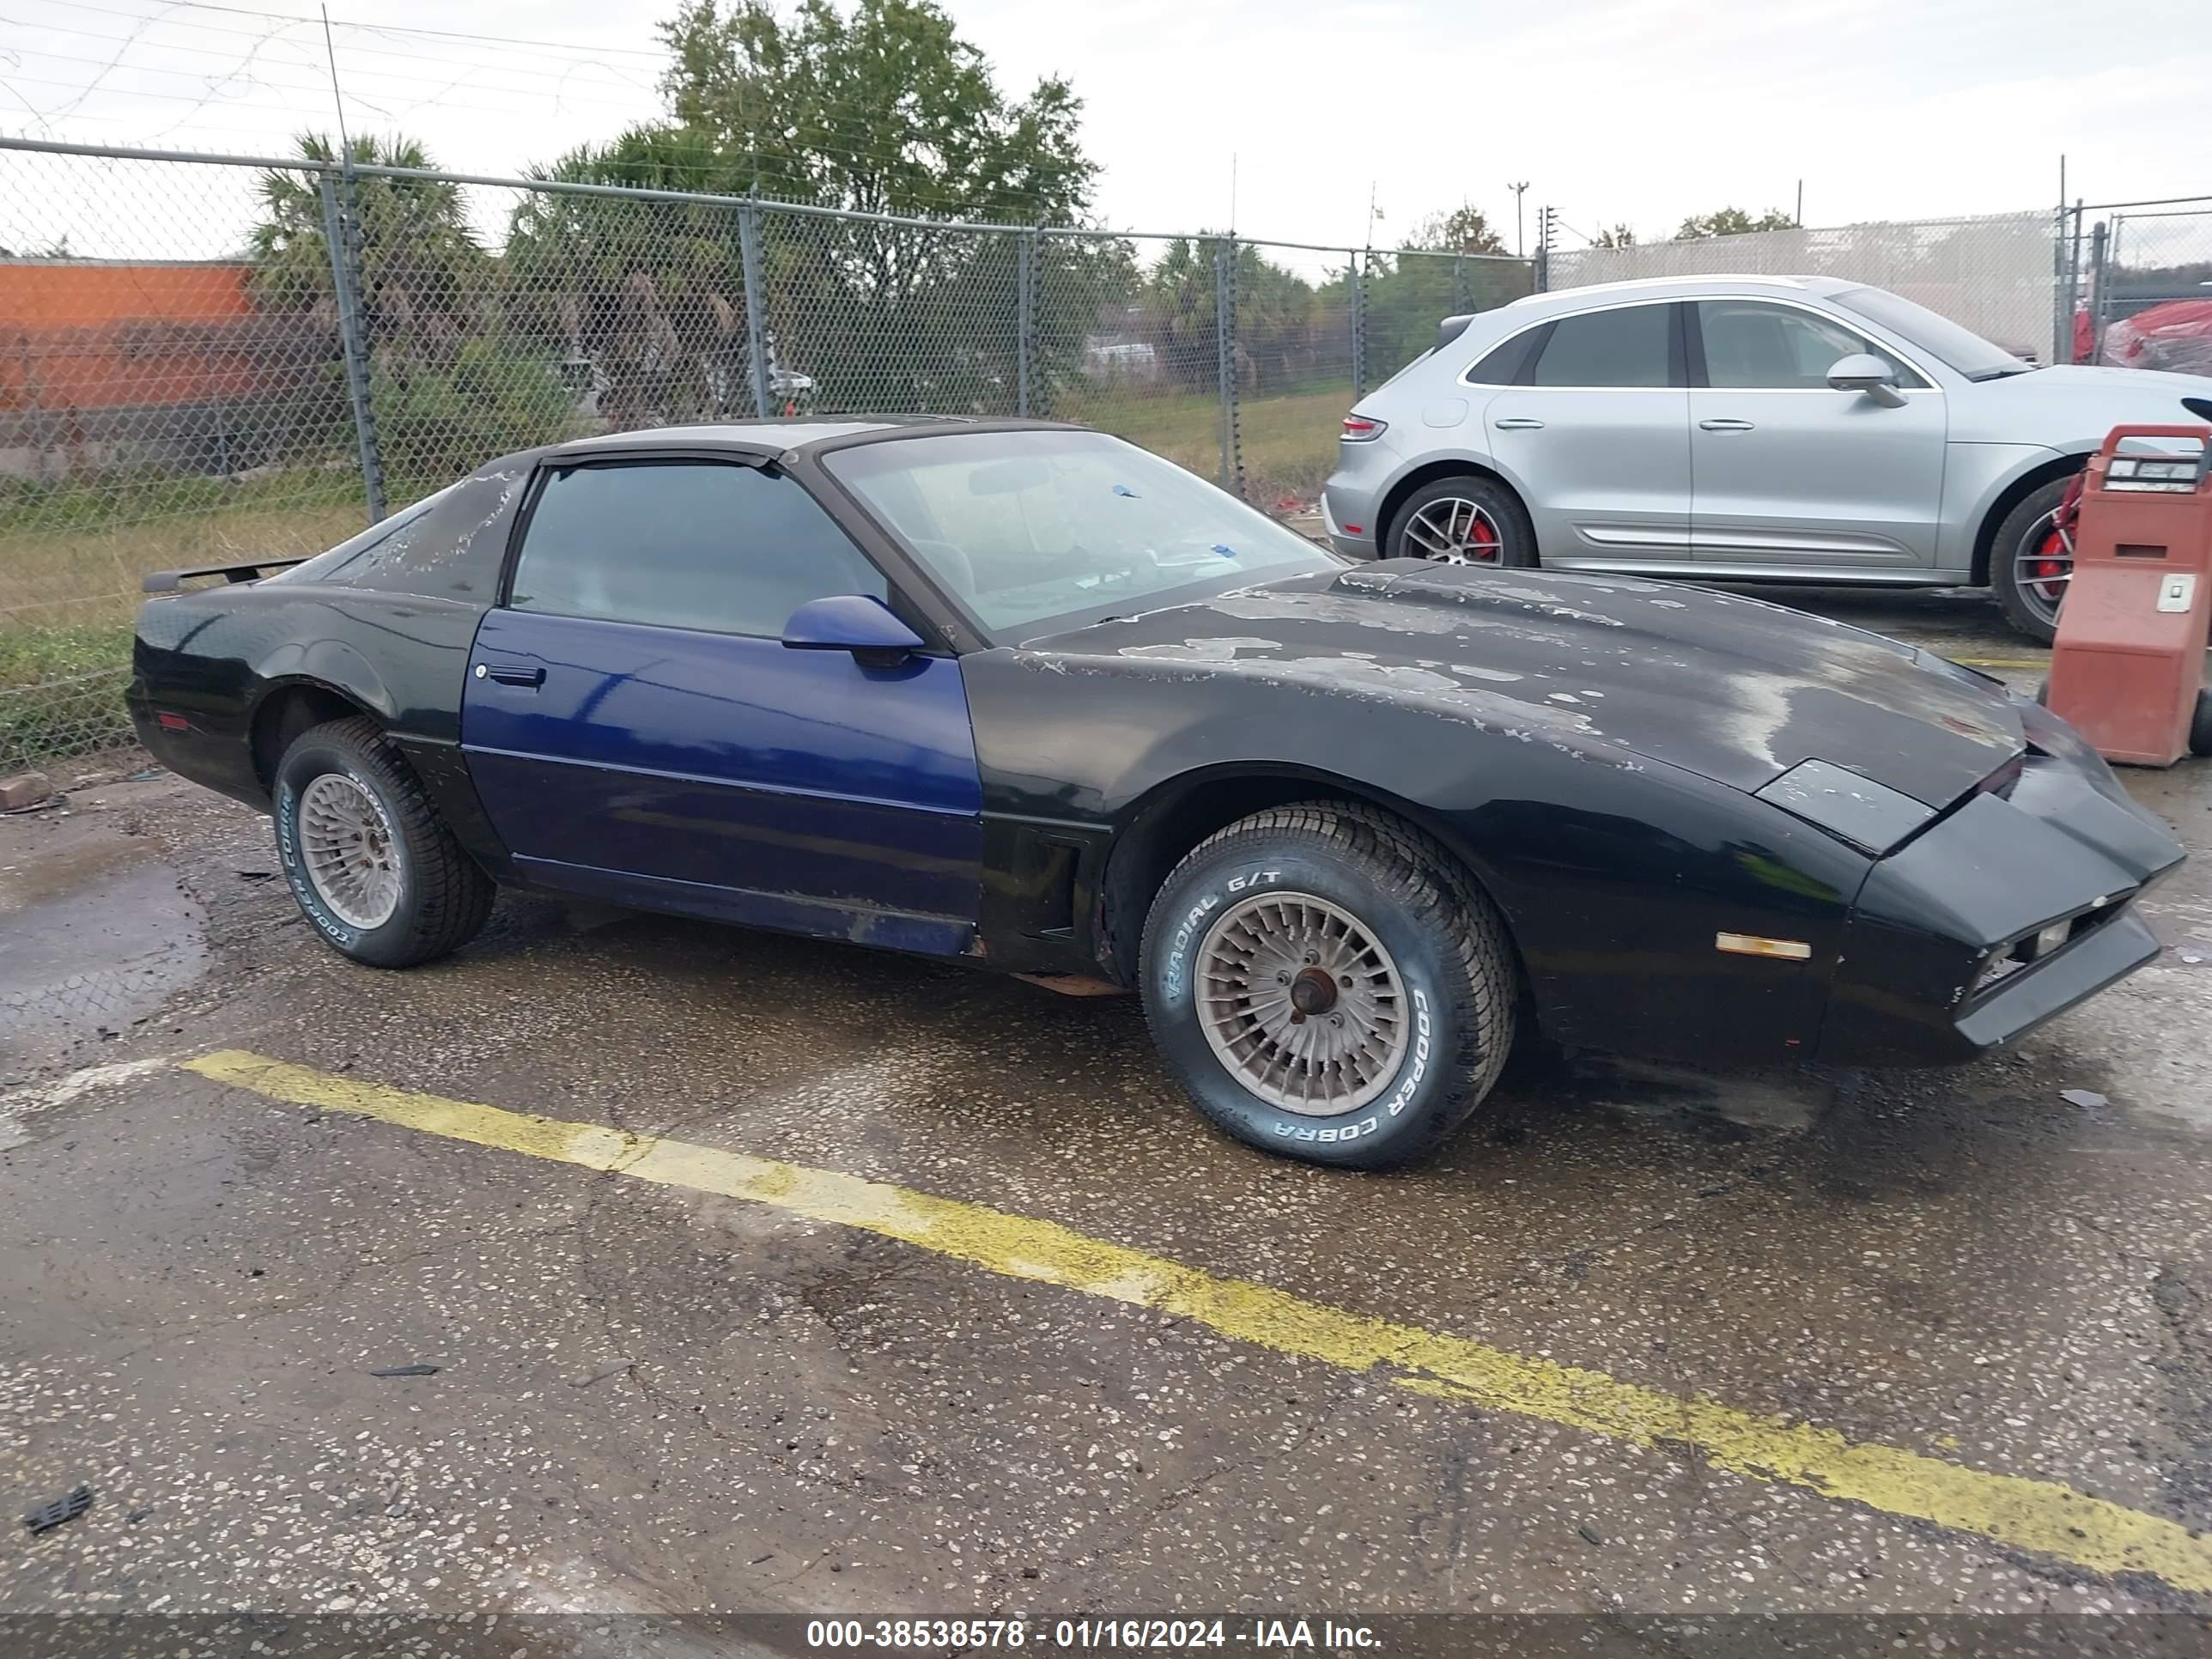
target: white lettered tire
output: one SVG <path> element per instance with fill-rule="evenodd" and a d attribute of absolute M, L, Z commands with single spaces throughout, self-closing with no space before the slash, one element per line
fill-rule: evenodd
<path fill-rule="evenodd" d="M 1163 884 L 1148 914 L 1140 955 L 1141 991 L 1157 1047 L 1200 1112 L 1223 1131 L 1271 1152 L 1334 1166 L 1374 1170 L 1407 1163 L 1432 1150 L 1478 1107 L 1493 1085 L 1513 1039 L 1518 982 L 1509 936 L 1495 908 L 1466 871 L 1431 840 L 1392 815 L 1364 805 L 1319 800 L 1260 811 L 1218 832 L 1189 853 Z"/>

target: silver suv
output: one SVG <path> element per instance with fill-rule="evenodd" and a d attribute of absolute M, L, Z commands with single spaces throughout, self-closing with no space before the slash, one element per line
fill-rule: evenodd
<path fill-rule="evenodd" d="M 1340 552 L 1731 580 L 1938 586 L 1988 583 L 2016 629 L 2048 641 L 2071 570 L 2071 550 L 2053 517 L 2068 482 L 2115 423 L 2201 422 L 2212 416 L 2212 378 L 2074 365 L 2039 368 L 1916 303 L 1877 288 L 1825 277 L 1701 276 L 1601 285 L 1534 295 L 1486 313 L 1446 320 L 1435 347 L 1359 404 L 1344 422 L 1339 465 L 1322 496 L 1329 535 Z"/>

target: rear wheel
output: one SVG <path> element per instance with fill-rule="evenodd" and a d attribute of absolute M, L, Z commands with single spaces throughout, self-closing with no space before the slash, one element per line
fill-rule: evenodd
<path fill-rule="evenodd" d="M 1513 1039 L 1516 980 L 1504 924 L 1487 898 L 1443 850 L 1389 814 L 1362 805 L 1322 800 L 1259 812 L 1216 834 L 1191 852 L 1164 883 L 1147 918 L 1142 950 L 1142 990 L 1155 1042 L 1201 1113 L 1226 1133 L 1271 1152 L 1341 1167 L 1375 1169 L 1406 1163 L 1430 1151 L 1474 1110 L 1490 1091 Z"/>
<path fill-rule="evenodd" d="M 2039 643 L 2050 644 L 2055 637 L 2059 612 L 2074 571 L 2074 550 L 2070 538 L 2057 522 L 2058 510 L 2071 480 L 2063 477 L 2046 483 L 2021 501 L 2001 523 L 1991 548 L 1990 585 L 2002 612 L 2013 629 Z"/>
<path fill-rule="evenodd" d="M 1511 490 L 1494 480 L 1472 474 L 1435 480 L 1416 490 L 1401 507 L 1383 543 L 1385 556 L 1424 559 L 1449 563 L 1523 567 L 1536 563 L 1534 537 L 1527 513 Z"/>
<path fill-rule="evenodd" d="M 277 765 L 274 791 L 275 830 L 281 864 L 295 897 L 325 941 L 352 959 L 379 967 L 408 967 L 449 953 L 478 933 L 489 914 L 495 885 L 459 846 L 432 806 L 414 775 L 373 721 L 357 716 L 315 726 L 295 740 Z"/>

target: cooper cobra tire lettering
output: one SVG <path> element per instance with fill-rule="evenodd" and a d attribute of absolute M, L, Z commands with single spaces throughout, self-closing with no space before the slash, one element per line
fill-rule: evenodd
<path fill-rule="evenodd" d="M 1364 804 L 1327 799 L 1261 811 L 1218 832 L 1188 854 L 1157 890 L 1139 945 L 1139 978 L 1149 1023 L 1162 1056 L 1201 1115 L 1230 1135 L 1281 1154 L 1339 1167 L 1371 1169 L 1405 1164 L 1432 1148 L 1482 1103 L 1510 1046 L 1519 991 L 1517 967 L 1502 917 L 1472 873 L 1443 848 L 1389 812 Z M 1297 1109 L 1251 1090 L 1215 1049 L 1203 1023 L 1211 1009 L 1198 956 L 1212 925 L 1231 904 L 1250 900 L 1255 891 L 1312 895 L 1357 918 L 1388 950 L 1398 969 L 1407 1041 L 1396 1073 L 1372 1102 L 1338 1115 Z"/>

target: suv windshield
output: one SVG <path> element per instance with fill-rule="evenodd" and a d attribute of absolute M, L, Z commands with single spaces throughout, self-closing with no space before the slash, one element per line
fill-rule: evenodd
<path fill-rule="evenodd" d="M 1877 288 L 1861 287 L 1839 291 L 1828 297 L 1836 304 L 1894 332 L 1906 343 L 1929 353 L 1968 380 L 1978 381 L 2028 371 L 2034 366 L 1967 329 L 1915 302 Z"/>
<path fill-rule="evenodd" d="M 866 444 L 824 456 L 824 465 L 883 521 L 997 642 L 1007 643 L 1132 610 L 1194 598 L 1264 579 L 1336 568 L 1342 562 L 1179 466 L 1115 438 L 1085 431 L 1024 430 L 910 437 Z"/>

